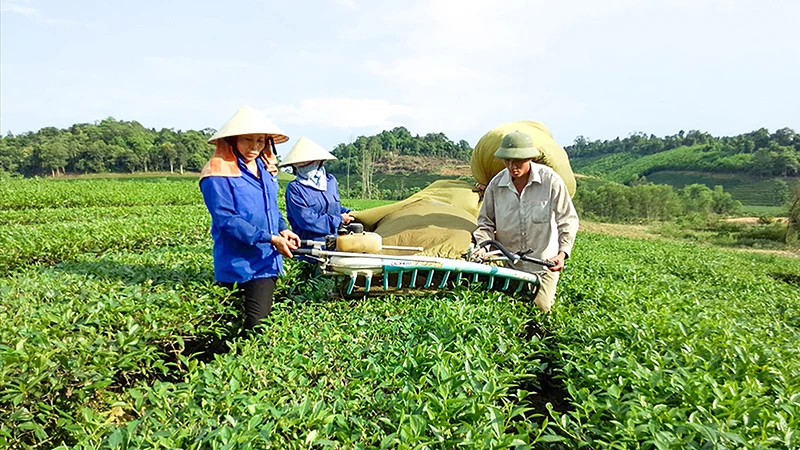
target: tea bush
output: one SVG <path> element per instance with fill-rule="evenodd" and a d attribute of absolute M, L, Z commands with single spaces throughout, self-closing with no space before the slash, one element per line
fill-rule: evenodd
<path fill-rule="evenodd" d="M 239 336 L 238 303 L 213 283 L 209 221 L 195 184 L 96 180 L 53 194 L 63 183 L 10 179 L 16 188 L 41 193 L 31 196 L 9 191 L 5 180 L 0 185 L 6 194 L 0 213 L 0 448 L 421 448 L 721 448 L 788 449 L 800 447 L 800 286 L 800 262 L 794 259 L 723 251 L 691 244 L 627 239 L 582 232 L 563 276 L 554 313 L 545 317 L 525 300 L 468 288 L 415 296 L 401 295 L 352 299 L 330 298 L 331 279 L 306 280 L 299 265 L 290 260 L 278 285 L 278 303 L 260 335 Z M 71 202 L 66 208 L 51 208 L 53 197 Z M 152 191 L 152 203 L 139 198 Z"/>

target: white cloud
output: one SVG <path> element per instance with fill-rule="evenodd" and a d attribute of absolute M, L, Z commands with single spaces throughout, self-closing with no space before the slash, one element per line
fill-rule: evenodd
<path fill-rule="evenodd" d="M 474 130 L 497 125 L 492 117 L 508 115 L 510 120 L 518 118 L 510 110 L 522 95 L 528 95 L 535 89 L 541 89 L 534 83 L 541 75 L 534 62 L 537 54 L 545 50 L 547 39 L 554 39 L 551 29 L 555 26 L 541 19 L 546 3 L 520 0 L 495 2 L 490 0 L 412 0 L 407 3 L 386 5 L 382 8 L 365 9 L 355 22 L 340 30 L 338 37 L 344 40 L 365 42 L 382 42 L 392 48 L 371 56 L 361 64 L 365 72 L 384 84 L 383 90 L 400 95 L 403 103 L 413 107 L 407 125 L 416 132 L 442 131 L 453 134 L 475 134 Z M 395 30 L 405 30 L 397 36 Z"/>
<path fill-rule="evenodd" d="M 253 62 L 234 59 L 212 58 L 201 58 L 182 56 L 150 56 L 143 59 L 144 66 L 150 73 L 158 74 L 159 78 L 170 79 L 181 79 L 185 82 L 190 79 L 197 78 L 197 74 L 202 74 L 206 77 L 232 71 L 248 71 L 263 70 L 267 67 L 260 61 Z"/>
<path fill-rule="evenodd" d="M 309 125 L 342 129 L 361 128 L 384 129 L 395 126 L 400 118 L 409 116 L 412 112 L 411 108 L 403 105 L 394 104 L 385 100 L 364 98 L 335 98 L 323 97 L 302 100 L 296 105 L 273 105 L 264 109 L 266 115 L 278 122 L 300 125 Z"/>
<path fill-rule="evenodd" d="M 415 52 L 437 53 L 476 54 L 488 51 L 495 52 L 506 52 L 531 44 L 522 38 L 537 29 L 531 23 L 536 7 L 534 2 L 526 1 L 505 1 L 501 2 L 481 0 L 434 0 L 420 3 L 416 6 L 417 26 L 409 37 L 409 43 Z"/>
<path fill-rule="evenodd" d="M 351 10 L 356 10 L 358 9 L 358 5 L 356 4 L 355 0 L 333 0 L 335 4 L 336 4 L 344 8 Z"/>
<path fill-rule="evenodd" d="M 40 12 L 36 8 L 19 5 L 18 3 L 14 2 L 6 1 L 2 1 L 0 4 L 0 12 L 7 12 L 19 14 L 29 16 L 39 16 Z"/>
<path fill-rule="evenodd" d="M 45 24 L 79 25 L 79 22 L 72 20 L 56 19 L 44 16 L 38 8 L 21 5 L 19 0 L 8 0 L 4 1 L 0 1 L 0 12 L 6 12 L 18 14 L 29 17 L 38 23 Z"/>
<path fill-rule="evenodd" d="M 441 83 L 451 83 L 455 80 L 462 82 L 479 82 L 486 78 L 486 74 L 476 67 L 471 67 L 455 62 L 442 61 L 432 57 L 424 56 L 395 59 L 387 63 L 375 61 L 369 61 L 364 64 L 364 68 L 369 72 L 399 83 L 408 83 L 424 85 L 437 85 Z"/>

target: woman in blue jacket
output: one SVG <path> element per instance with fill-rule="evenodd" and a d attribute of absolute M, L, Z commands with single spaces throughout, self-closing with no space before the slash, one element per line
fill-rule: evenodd
<path fill-rule="evenodd" d="M 213 238 L 214 276 L 218 283 L 236 292 L 243 300 L 245 330 L 253 329 L 271 310 L 276 279 L 282 272 L 282 256 L 292 258 L 291 251 L 299 247 L 299 237 L 289 230 L 277 204 L 278 189 L 275 144 L 288 141 L 288 137 L 254 108 L 243 106 L 208 142 L 216 145 L 216 150 L 202 171 L 200 185 L 205 203 L 211 216 L 211 234 Z"/>
<path fill-rule="evenodd" d="M 303 240 L 324 241 L 325 235 L 335 235 L 340 224 L 346 224 L 354 219 L 350 214 L 351 210 L 341 205 L 336 178 L 326 172 L 323 166 L 324 161 L 337 158 L 307 137 L 301 137 L 282 162 L 280 166 L 292 166 L 297 177 L 287 185 L 285 195 L 287 216 L 292 229 Z"/>

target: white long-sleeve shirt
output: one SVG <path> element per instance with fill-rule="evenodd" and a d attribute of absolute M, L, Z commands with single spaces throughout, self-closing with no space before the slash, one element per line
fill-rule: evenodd
<path fill-rule="evenodd" d="M 579 223 L 577 214 L 567 189 L 561 177 L 548 166 L 531 162 L 528 183 L 519 194 L 507 169 L 500 172 L 490 181 L 485 191 L 477 222 L 477 228 L 473 234 L 476 244 L 488 239 L 496 239 L 510 251 L 532 250 L 529 256 L 540 259 L 553 258 L 560 250 L 570 255 L 574 243 Z M 512 267 L 529 272 L 544 272 L 543 266 L 522 262 Z"/>

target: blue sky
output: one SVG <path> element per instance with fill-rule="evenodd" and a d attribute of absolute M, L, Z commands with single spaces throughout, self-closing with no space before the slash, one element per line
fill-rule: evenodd
<path fill-rule="evenodd" d="M 733 135 L 760 128 L 800 127 L 800 2 L 790 0 L 536 1 L 417 0 L 395 1 L 337 0 L 154 1 L 0 0 L 0 131 L 18 133 L 48 126 L 66 127 L 76 122 L 91 122 L 110 116 L 156 128 L 195 129 L 218 128 L 244 103 L 266 112 L 294 141 L 304 134 L 326 147 L 402 124 L 413 133 L 444 132 L 453 140 L 465 139 L 473 145 L 490 128 L 512 120 L 537 120 L 547 125 L 561 145 L 568 145 L 580 134 L 592 139 L 608 139 L 638 131 L 663 135 L 696 128 L 717 135 Z"/>

